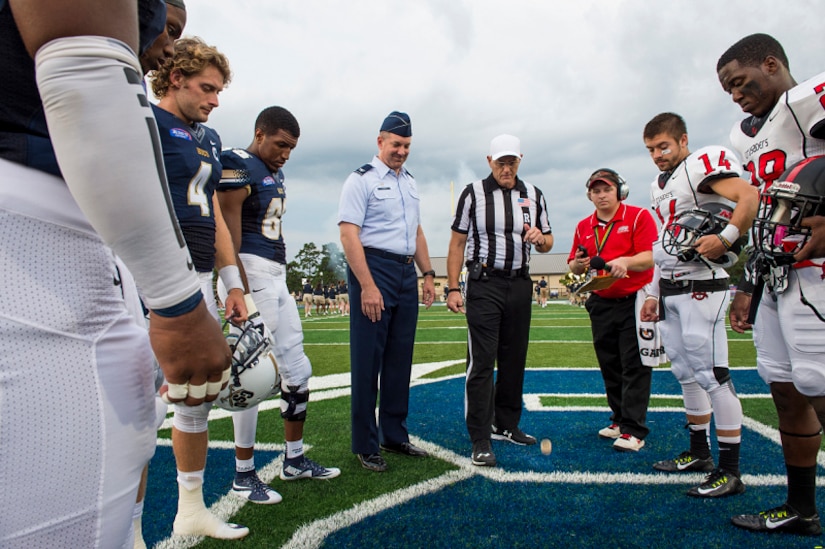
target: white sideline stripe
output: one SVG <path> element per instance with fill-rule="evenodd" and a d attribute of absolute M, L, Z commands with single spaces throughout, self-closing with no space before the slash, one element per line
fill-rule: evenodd
<path fill-rule="evenodd" d="M 549 406 L 541 404 L 541 397 L 560 398 L 605 398 L 604 393 L 525 393 L 523 397 L 525 408 L 530 411 L 554 411 L 570 409 L 575 407 L 561 406 Z M 656 398 L 666 400 L 682 401 L 682 395 L 666 394 L 651 394 L 651 398 Z M 760 394 L 738 394 L 739 399 L 771 399 L 770 393 Z M 649 407 L 648 411 L 684 411 L 683 407 Z M 594 408 L 594 411 L 603 411 L 604 407 L 590 407 L 586 406 L 582 408 Z"/>
<path fill-rule="evenodd" d="M 234 515 L 238 513 L 247 502 L 246 499 L 228 493 L 215 502 L 209 509 L 212 514 L 226 522 Z M 173 535 L 155 544 L 152 549 L 187 549 L 195 546 L 206 538 L 202 536 L 179 536 Z M 271 482 L 279 472 L 281 468 L 281 460 L 277 456 L 263 467 L 257 469 L 259 478 L 267 484 Z M 256 443 L 256 447 L 262 448 L 267 445 Z M 218 447 L 214 442 L 210 441 L 210 447 Z M 227 442 L 233 449 L 234 443 Z M 270 444 L 270 446 L 284 446 Z"/>
<path fill-rule="evenodd" d="M 376 498 L 356 504 L 351 508 L 337 513 L 329 517 L 301 526 L 281 549 L 309 549 L 318 548 L 330 534 L 353 525 L 368 517 L 373 516 L 385 510 L 405 503 L 417 497 L 435 492 L 445 487 L 470 477 L 472 473 L 462 470 L 446 472 L 440 476 L 394 492 L 385 494 Z"/>

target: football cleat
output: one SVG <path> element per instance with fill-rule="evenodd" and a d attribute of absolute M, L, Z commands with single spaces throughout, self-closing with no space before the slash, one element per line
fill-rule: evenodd
<path fill-rule="evenodd" d="M 707 476 L 703 483 L 690 489 L 687 493 L 691 497 L 718 498 L 745 493 L 745 486 L 737 476 L 720 468 L 716 468 L 711 474 Z"/>
<path fill-rule="evenodd" d="M 598 432 L 599 437 L 607 439 L 615 439 L 622 435 L 621 433 L 619 424 L 613 423 L 609 426 L 601 429 Z"/>
<path fill-rule="evenodd" d="M 231 492 L 235 495 L 246 499 L 251 502 L 259 504 L 276 504 L 282 501 L 281 495 L 264 482 L 260 480 L 254 470 L 251 475 L 240 477 L 236 475 Z"/>
<path fill-rule="evenodd" d="M 623 434 L 614 441 L 613 446 L 614 450 L 625 452 L 636 452 L 645 446 L 645 441 L 627 433 Z"/>
<path fill-rule="evenodd" d="M 506 441 L 519 445 L 532 445 L 537 443 L 536 438 L 530 435 L 523 433 L 517 426 L 511 430 L 505 429 L 499 429 L 493 424 L 492 429 L 491 438 L 495 440 Z"/>
<path fill-rule="evenodd" d="M 714 470 L 714 463 L 712 457 L 703 459 L 692 455 L 688 450 L 680 454 L 675 458 L 667 460 L 658 461 L 653 464 L 653 468 L 660 471 L 669 472 L 708 472 Z"/>
<path fill-rule="evenodd" d="M 339 476 L 340 472 L 339 468 L 326 468 L 302 455 L 301 457 L 289 460 L 285 459 L 279 476 L 283 480 L 287 481 L 305 478 L 316 479 L 331 479 Z"/>
<path fill-rule="evenodd" d="M 738 515 L 731 518 L 731 522 L 737 527 L 753 531 L 766 532 L 782 532 L 810 536 L 819 536 L 822 531 L 819 517 L 816 513 L 810 517 L 803 517 L 787 504 L 755 514 L 745 515 Z"/>

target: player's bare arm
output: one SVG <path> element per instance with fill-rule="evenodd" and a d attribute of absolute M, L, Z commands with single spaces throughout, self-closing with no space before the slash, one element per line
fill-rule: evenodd
<path fill-rule="evenodd" d="M 224 284 L 227 289 L 227 297 L 225 303 L 225 317 L 238 324 L 248 320 L 248 311 L 244 299 L 244 286 L 237 263 L 237 256 L 232 237 L 223 217 L 219 201 L 216 193 L 212 198 L 216 229 L 215 238 L 215 244 L 216 252 L 215 265 Z"/>
<path fill-rule="evenodd" d="M 738 333 L 744 333 L 753 327 L 747 321 L 752 298 L 751 295 L 743 291 L 737 291 L 731 303 L 729 315 L 731 328 Z"/>
<path fill-rule="evenodd" d="M 757 212 L 759 201 L 758 190 L 743 179 L 737 177 L 721 179 L 710 184 L 711 189 L 717 194 L 736 203 L 729 225 L 732 225 L 738 229 L 739 235 L 745 234 L 749 231 Z M 711 259 L 718 259 L 730 248 L 718 235 L 707 235 L 697 240 L 696 250 L 700 254 Z M 729 241 L 731 245 L 736 239 L 735 237 L 733 241 Z"/>
<path fill-rule="evenodd" d="M 794 257 L 797 261 L 802 261 L 807 259 L 825 257 L 825 217 L 821 216 L 815 216 L 802 219 L 801 224 L 802 226 L 811 228 L 811 237 L 804 246 Z"/>
<path fill-rule="evenodd" d="M 134 51 L 138 50 L 137 11 L 133 0 L 114 0 L 101 9 L 99 3 L 86 0 L 71 2 L 52 0 L 12 1 L 10 3 L 28 52 L 38 55 L 38 82 L 55 148 L 67 186 L 95 229 L 124 261 L 143 290 L 147 306 L 159 310 L 197 301 L 198 291 L 197 277 L 187 267 L 188 251 L 176 239 L 176 220 L 169 215 L 146 123 L 135 125 L 126 121 L 145 120 L 141 105 L 133 100 L 134 89 L 122 94 L 118 86 L 131 84 L 122 78 L 124 70 L 133 70 L 139 74 L 140 66 Z M 201 298 L 196 307 L 177 317 L 161 317 L 156 327 L 149 332 L 155 355 L 167 378 L 177 385 L 176 398 L 194 403 L 202 402 L 207 394 L 216 397 L 224 371 L 229 367 L 229 350 L 223 335 L 214 331 L 195 329 L 211 319 Z M 78 47 L 95 48 L 106 63 L 97 66 L 97 85 L 93 88 L 78 87 L 64 68 L 68 56 Z M 97 184 L 100 174 L 126 174 L 112 179 L 116 187 L 124 188 L 142 206 L 137 212 L 130 201 L 102 199 Z M 124 134 L 133 134 L 134 144 L 126 166 L 122 155 L 102 155 L 98 148 L 86 146 L 90 139 L 105 143 L 125 139 Z M 181 345 L 211 350 L 210 355 L 193 360 L 181 350 Z M 113 38 L 129 45 L 133 53 L 112 42 L 97 37 Z M 126 194 L 113 187 L 108 196 L 121 197 Z M 103 102 L 99 97 L 107 87 L 112 91 Z M 146 257 L 145 249 L 157 250 L 150 260 Z M 94 116 L 89 115 L 87 105 L 94 105 Z M 194 387 L 194 395 L 188 395 L 189 384 Z M 63 93 L 69 86 L 74 86 L 71 94 Z M 207 380 L 214 381 L 218 386 L 207 386 Z M 75 135 L 84 135 L 82 142 Z"/>
<path fill-rule="evenodd" d="M 374 281 L 368 267 L 364 250 L 360 240 L 360 227 L 352 223 L 340 222 L 339 227 L 340 237 L 348 265 L 355 275 L 362 289 L 361 304 L 362 313 L 375 323 L 381 319 L 381 313 L 384 309 L 383 296 Z"/>
<path fill-rule="evenodd" d="M 8 0 L 18 28 L 28 51 L 32 57 L 41 46 L 57 38 L 72 36 L 102 36 L 114 38 L 128 44 L 135 53 L 138 49 L 138 15 L 134 0 L 112 0 L 107 3 L 106 9 L 99 9 L 99 3 L 92 0 L 80 0 L 69 2 L 62 0 Z"/>

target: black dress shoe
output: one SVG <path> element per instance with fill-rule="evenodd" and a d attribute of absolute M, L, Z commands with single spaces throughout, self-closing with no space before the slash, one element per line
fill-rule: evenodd
<path fill-rule="evenodd" d="M 393 444 L 384 444 L 380 446 L 381 449 L 392 453 L 402 454 L 413 457 L 428 457 L 428 452 L 415 446 L 409 442 L 403 442 L 405 443 Z"/>
<path fill-rule="evenodd" d="M 376 472 L 385 472 L 388 468 L 387 463 L 379 453 L 372 454 L 357 454 L 357 457 L 362 466 L 367 469 Z"/>

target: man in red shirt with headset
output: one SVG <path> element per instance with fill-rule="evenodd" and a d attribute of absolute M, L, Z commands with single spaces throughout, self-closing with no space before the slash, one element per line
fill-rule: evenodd
<path fill-rule="evenodd" d="M 644 287 L 653 280 L 652 244 L 657 237 L 656 223 L 648 210 L 624 203 L 629 191 L 627 184 L 613 169 L 599 169 L 591 175 L 586 184 L 588 197 L 595 205 L 595 212 L 578 223 L 567 264 L 575 275 L 593 270 L 616 279 L 608 288 L 593 290 L 585 305 L 590 316 L 594 347 L 604 382 L 608 403 L 611 409 L 611 425 L 599 430 L 600 437 L 614 440 L 613 449 L 620 451 L 637 451 L 644 446 L 644 439 L 649 431 L 645 423 L 650 394 L 652 369 L 643 364 L 637 333 L 637 310 L 646 298 Z"/>

